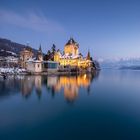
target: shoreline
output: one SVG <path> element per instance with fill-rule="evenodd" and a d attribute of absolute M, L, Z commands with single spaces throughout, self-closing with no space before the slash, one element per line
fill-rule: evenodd
<path fill-rule="evenodd" d="M 27 72 L 25 73 L 14 73 L 4 72 L 6 73 L 0 72 L 0 77 L 7 76 L 5 77 L 12 76 L 65 76 L 63 75 L 68 76 L 76 75 L 89 74 L 94 74 L 99 71 L 101 70 L 95 70 L 91 72 L 87 71 L 77 72 L 57 72 L 59 71 L 55 72 L 48 72 L 34 73 Z"/>

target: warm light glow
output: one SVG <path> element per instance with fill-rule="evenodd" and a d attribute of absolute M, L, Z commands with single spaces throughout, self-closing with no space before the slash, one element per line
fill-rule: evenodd
<path fill-rule="evenodd" d="M 84 80 L 86 80 L 87 75 L 85 73 L 84 76 Z"/>
<path fill-rule="evenodd" d="M 91 61 L 87 61 L 87 58 L 83 58 L 83 57 L 79 55 L 79 46 L 76 46 L 78 45 L 74 43 L 72 44 L 65 45 L 64 50 L 64 55 L 65 57 L 62 57 L 61 56 L 60 52 L 56 52 L 54 56 L 54 61 L 59 62 L 61 66 L 75 66 L 81 68 L 89 68 L 90 65 L 91 67 Z M 88 60 L 90 56 L 90 55 L 89 51 L 88 54 Z M 65 56 L 69 56 L 71 57 L 67 57 Z"/>
<path fill-rule="evenodd" d="M 44 77 L 37 75 L 39 76 L 31 76 L 29 80 L 29 77 L 25 77 L 25 78 L 21 80 L 22 86 L 22 91 L 23 96 L 28 97 L 34 88 L 36 92 L 39 96 L 40 96 L 42 92 L 42 87 L 43 81 L 46 81 L 45 84 L 49 90 L 50 88 L 53 94 L 60 93 L 62 90 L 64 94 L 64 98 L 68 101 L 73 101 L 78 98 L 79 90 L 81 87 L 86 89 L 88 90 L 93 79 L 93 75 L 89 74 L 80 74 L 82 75 L 72 76 L 52 76 Z"/>

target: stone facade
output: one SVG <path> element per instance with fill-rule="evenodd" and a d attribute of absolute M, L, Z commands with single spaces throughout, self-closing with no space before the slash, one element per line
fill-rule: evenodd
<path fill-rule="evenodd" d="M 27 60 L 30 60 L 28 59 L 33 58 L 33 54 L 34 55 L 32 51 L 32 49 L 27 47 L 28 48 L 24 48 L 24 50 L 20 52 L 20 65 L 22 68 L 26 68 L 28 66 L 26 64 Z"/>

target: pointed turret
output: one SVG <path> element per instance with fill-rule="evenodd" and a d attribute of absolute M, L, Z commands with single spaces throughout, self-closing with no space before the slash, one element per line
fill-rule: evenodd
<path fill-rule="evenodd" d="M 39 50 L 38 51 L 42 53 L 42 48 L 40 43 Z"/>
<path fill-rule="evenodd" d="M 67 45 L 72 45 L 73 44 L 74 45 L 79 44 L 71 37 L 66 44 Z"/>
<path fill-rule="evenodd" d="M 86 58 L 88 60 L 90 60 L 91 56 L 90 58 L 90 53 L 89 50 Z"/>
<path fill-rule="evenodd" d="M 43 61 L 43 57 L 41 45 L 40 43 L 39 49 L 37 55 L 37 60 Z"/>

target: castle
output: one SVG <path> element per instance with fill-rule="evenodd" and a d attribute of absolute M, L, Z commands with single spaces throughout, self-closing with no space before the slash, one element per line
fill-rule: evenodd
<path fill-rule="evenodd" d="M 50 69 L 51 73 L 53 71 L 55 72 L 66 67 L 67 68 L 69 68 L 69 70 L 73 68 L 83 69 L 90 70 L 90 71 L 95 68 L 94 65 L 94 64 L 90 56 L 90 53 L 88 52 L 86 57 L 83 57 L 81 53 L 79 53 L 79 44 L 72 38 L 69 39 L 64 48 L 64 52 L 62 55 L 61 52 L 59 50 L 52 53 L 53 55 L 53 62 L 50 57 L 48 60 L 44 60 L 43 57 L 42 49 L 41 48 L 41 44 L 38 51 L 36 57 L 34 57 L 34 53 L 33 53 L 31 48 L 28 47 L 21 51 L 20 56 L 21 67 L 26 69 L 30 72 L 35 73 L 48 72 Z M 52 55 L 51 56 L 52 58 Z"/>
<path fill-rule="evenodd" d="M 55 52 L 54 58 L 54 61 L 59 62 L 60 66 L 69 66 L 73 67 L 86 68 L 93 67 L 93 61 L 92 61 L 90 56 L 90 52 L 88 52 L 87 57 L 84 58 L 80 52 L 79 54 L 79 44 L 76 42 L 75 41 L 73 38 L 70 38 L 70 39 L 66 44 L 64 48 L 64 54 L 60 54 L 62 53 L 58 50 L 59 51 Z"/>

